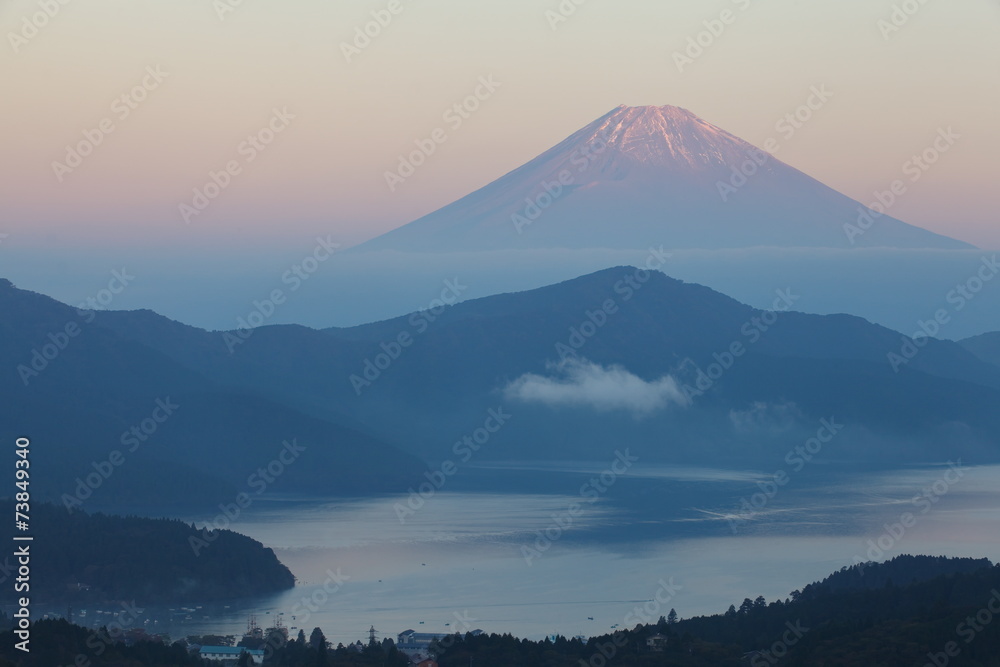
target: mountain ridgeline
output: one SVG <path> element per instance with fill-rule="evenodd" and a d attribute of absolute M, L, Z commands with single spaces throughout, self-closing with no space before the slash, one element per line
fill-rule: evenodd
<path fill-rule="evenodd" d="M 868 248 L 872 247 L 966 249 L 970 245 L 909 225 L 846 197 L 747 142 L 681 108 L 670 106 L 619 106 L 524 165 L 450 205 L 358 246 L 357 252 L 388 250 L 404 252 L 470 252 L 512 249 L 573 248 L 641 248 L 663 244 L 671 248 L 745 248 L 765 246 L 789 248 Z"/>
<path fill-rule="evenodd" d="M 86 500 L 84 507 L 231 501 L 237 494 L 287 490 L 349 496 L 404 488 L 422 478 L 425 461 L 456 457 L 455 445 L 498 414 L 510 415 L 474 453 L 481 460 L 603 460 L 622 441 L 647 461 L 767 466 L 814 435 L 825 418 L 845 425 L 828 456 L 847 465 L 882 466 L 961 458 L 968 464 L 998 461 L 1000 369 L 953 341 L 913 340 L 854 316 L 812 316 L 794 311 L 798 296 L 791 289 L 777 292 L 773 311 L 759 311 L 704 287 L 628 267 L 616 267 L 542 289 L 485 298 L 350 329 L 315 330 L 293 325 L 254 328 L 232 352 L 223 334 L 182 325 L 148 311 L 98 312 L 26 385 L 18 374 L 51 337 L 82 315 L 50 299 L 7 286 L 0 289 L 2 355 L 10 371 L 0 386 L 5 402 L 33 431 L 41 491 L 53 501 Z M 8 420 L 7 437 L 25 436 Z"/>
<path fill-rule="evenodd" d="M 648 461 L 708 463 L 724 458 L 734 464 L 763 465 L 816 433 L 823 418 L 844 423 L 833 458 L 850 463 L 887 465 L 964 456 L 967 463 L 996 460 L 999 418 L 993 407 L 1000 396 L 1000 370 L 954 342 L 931 340 L 907 357 L 914 342 L 898 333 L 849 315 L 815 316 L 793 311 L 799 295 L 785 289 L 774 297 L 775 312 L 759 311 L 704 287 L 619 266 L 538 290 L 494 296 L 359 327 L 319 331 L 289 326 L 261 327 L 231 356 L 217 335 L 181 326 L 147 312 L 101 314 L 101 324 L 122 337 L 152 347 L 187 369 L 198 369 L 221 385 L 251 389 L 270 400 L 324 419 L 350 423 L 410 453 L 431 460 L 456 456 L 454 444 L 484 425 L 491 411 L 503 407 L 511 417 L 476 454 L 482 460 L 602 460 L 609 455 L 608 443 L 626 441 Z M 671 381 L 677 385 L 680 400 L 667 400 Z"/>
<path fill-rule="evenodd" d="M 1000 366 L 1000 332 L 993 332 L 960 341 L 965 348 L 981 359 L 997 366 Z"/>
<path fill-rule="evenodd" d="M 0 377 L 0 393 L 7 416 L 0 427 L 5 442 L 24 436 L 31 439 L 33 497 L 53 501 L 72 509 L 120 508 L 159 514 L 166 508 L 201 509 L 217 514 L 219 503 L 232 502 L 242 493 L 255 500 L 265 492 L 283 491 L 343 495 L 398 489 L 424 467 L 418 459 L 345 424 L 314 416 L 280 401 L 270 400 L 251 385 L 231 384 L 206 375 L 200 358 L 184 365 L 155 347 L 165 341 L 196 354 L 204 340 L 220 344 L 223 354 L 212 357 L 224 367 L 244 367 L 246 361 L 229 355 L 220 335 L 201 331 L 185 339 L 187 328 L 160 317 L 152 318 L 149 330 L 145 313 L 130 314 L 135 327 L 125 336 L 109 326 L 114 314 L 77 310 L 36 293 L 20 291 L 4 280 L 0 285 L 0 366 L 7 369 Z M 282 382 L 295 384 L 289 375 Z"/>

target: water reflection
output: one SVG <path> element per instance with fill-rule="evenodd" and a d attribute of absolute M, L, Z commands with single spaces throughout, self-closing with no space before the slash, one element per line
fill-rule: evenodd
<path fill-rule="evenodd" d="M 971 468 L 923 513 L 916 501 L 941 478 L 946 466 L 863 474 L 818 467 L 793 479 L 735 526 L 732 518 L 770 476 L 757 472 L 637 466 L 594 502 L 580 496 L 579 489 L 601 466 L 575 463 L 552 467 L 511 464 L 467 471 L 462 481 L 426 500 L 422 508 L 401 521 L 395 506 L 408 500 L 406 496 L 348 501 L 264 497 L 232 527 L 272 547 L 300 580 L 296 589 L 279 596 L 199 609 L 194 613 L 150 609 L 157 630 L 176 636 L 198 632 L 240 635 L 251 612 L 263 626 L 280 615 L 285 625 L 309 630 L 319 625 L 334 643 L 363 639 L 371 625 L 389 637 L 409 628 L 445 633 L 459 627 L 457 617 L 466 616 L 484 630 L 537 638 L 551 633 L 592 635 L 626 622 L 671 578 L 680 588 L 671 605 L 683 616 L 720 612 L 747 597 L 785 598 L 792 591 L 856 561 L 906 511 L 920 519 L 885 551 L 885 559 L 903 553 L 1000 558 L 1000 467 Z M 583 509 L 529 565 L 523 554 L 576 503 Z M 331 596 L 316 595 L 333 572 L 350 578 Z M 503 487 L 503 476 L 524 493 L 475 492 L 470 489 Z"/>

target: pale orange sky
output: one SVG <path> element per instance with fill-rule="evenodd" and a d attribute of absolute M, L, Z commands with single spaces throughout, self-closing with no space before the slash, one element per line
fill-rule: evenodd
<path fill-rule="evenodd" d="M 553 29 L 545 13 L 559 8 L 557 0 L 463 3 L 453 0 L 401 0 L 402 11 L 349 63 L 340 46 L 389 1 L 342 3 L 302 0 L 278 4 L 247 0 L 221 18 L 208 0 L 174 0 L 162 3 L 110 0 L 66 4 L 31 38 L 17 39 L 40 6 L 28 0 L 0 4 L 0 77 L 5 89 L 0 101 L 0 232 L 6 235 L 0 254 L 57 246 L 247 247 L 292 244 L 322 230 L 348 245 L 377 235 L 451 202 L 525 162 L 618 104 L 677 104 L 758 145 L 777 135 L 774 123 L 805 101 L 811 85 L 827 85 L 836 97 L 781 146 L 780 158 L 865 204 L 901 174 L 904 162 L 931 144 L 938 128 L 951 126 L 963 139 L 915 184 L 892 212 L 897 218 L 980 245 L 1000 248 L 1000 195 L 992 181 L 1000 145 L 997 123 L 1000 8 L 996 2 L 928 3 L 886 40 L 877 23 L 891 16 L 893 1 L 850 0 L 834 3 L 747 0 L 691 1 L 590 0 Z M 383 176 L 414 143 L 446 124 L 442 114 L 491 74 L 501 85 L 405 183 L 390 193 Z M 240 173 L 189 226 L 177 209 L 231 159 L 240 163 Z M 734 19 L 695 62 L 679 72 L 672 55 L 726 9 Z M 66 147 L 110 119 L 115 129 L 60 183 L 51 163 L 65 160 Z M 239 146 L 267 125 L 277 107 L 295 116 L 250 163 Z M 166 75 L 125 118 L 115 100 L 141 84 L 150 66 Z"/>

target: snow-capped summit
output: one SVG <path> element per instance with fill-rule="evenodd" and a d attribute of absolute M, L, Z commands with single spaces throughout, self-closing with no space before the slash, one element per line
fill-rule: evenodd
<path fill-rule="evenodd" d="M 527 248 L 646 248 L 652 245 L 670 248 L 825 247 L 969 248 L 966 244 L 870 211 L 863 205 L 831 189 L 749 143 L 677 106 L 619 106 L 521 167 L 444 208 L 363 244 L 359 249 L 440 252 Z"/>
<path fill-rule="evenodd" d="M 598 144 L 605 138 L 610 149 L 616 156 L 632 160 L 639 164 L 702 170 L 710 166 L 737 164 L 747 158 L 746 152 L 754 149 L 751 145 L 698 117 L 686 109 L 672 106 L 649 106 L 629 107 L 623 105 L 571 137 L 571 144 Z"/>

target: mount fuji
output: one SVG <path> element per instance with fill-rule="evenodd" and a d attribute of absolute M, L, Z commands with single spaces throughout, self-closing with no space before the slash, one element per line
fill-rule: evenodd
<path fill-rule="evenodd" d="M 620 106 L 523 166 L 446 207 L 358 246 L 358 250 L 388 250 L 424 252 L 451 252 L 517 249 L 644 248 L 652 245 L 680 249 L 718 249 L 760 247 L 837 248 L 871 247 L 942 249 L 969 249 L 967 244 L 876 213 L 739 138 L 676 106 Z"/>

